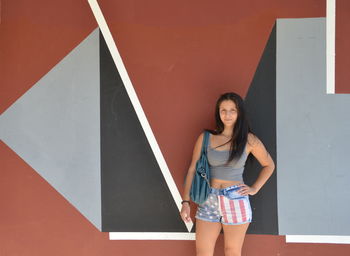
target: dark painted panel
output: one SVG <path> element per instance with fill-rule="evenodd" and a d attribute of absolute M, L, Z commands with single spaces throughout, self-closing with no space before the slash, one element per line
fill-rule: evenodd
<path fill-rule="evenodd" d="M 248 92 L 245 99 L 248 114 L 253 132 L 260 138 L 276 163 L 276 73 L 276 27 L 274 27 L 271 33 Z M 276 170 L 268 181 L 256 195 L 250 197 L 253 210 L 253 221 L 248 229 L 248 233 L 261 234 L 278 234 L 277 205 L 277 189 Z M 257 179 L 261 166 L 251 154 L 252 161 L 247 161 L 244 177 L 245 182 L 250 185 Z"/>
<path fill-rule="evenodd" d="M 101 167 L 102 197 L 102 231 L 145 232 L 178 232 L 182 231 L 186 232 L 186 228 L 180 217 L 178 210 L 150 147 L 112 58 L 101 34 L 100 37 L 101 107 Z"/>

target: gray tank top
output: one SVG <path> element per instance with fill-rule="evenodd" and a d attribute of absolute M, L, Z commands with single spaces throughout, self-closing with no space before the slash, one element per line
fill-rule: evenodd
<path fill-rule="evenodd" d="M 246 160 L 248 156 L 246 152 L 246 146 L 244 151 L 239 159 L 234 159 L 227 165 L 225 165 L 229 156 L 230 150 L 221 151 L 211 148 L 210 143 L 210 139 L 212 135 L 210 133 L 207 152 L 208 161 L 210 166 L 210 172 L 211 178 L 233 181 L 243 181 L 243 173 Z"/>

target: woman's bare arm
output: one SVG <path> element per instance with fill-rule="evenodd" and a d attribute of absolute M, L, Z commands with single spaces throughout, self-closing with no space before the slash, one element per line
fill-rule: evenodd
<path fill-rule="evenodd" d="M 270 155 L 266 149 L 264 145 L 258 137 L 250 133 L 248 136 L 248 141 L 251 146 L 251 151 L 250 151 L 253 155 L 258 161 L 261 164 L 262 168 L 260 172 L 258 177 L 252 186 L 248 186 L 244 185 L 239 191 L 242 195 L 253 195 L 257 193 L 270 177 L 275 169 L 275 165 L 273 160 Z"/>
<path fill-rule="evenodd" d="M 194 176 L 196 163 L 200 157 L 201 150 L 203 141 L 203 136 L 204 138 L 203 132 L 198 138 L 195 144 L 192 157 L 191 163 L 188 170 L 184 185 L 184 188 L 182 196 L 183 200 L 190 200 L 190 190 L 192 182 Z"/>
<path fill-rule="evenodd" d="M 190 191 L 192 183 L 193 178 L 195 173 L 195 169 L 196 163 L 200 157 L 204 134 L 202 133 L 198 138 L 195 144 L 192 157 L 191 163 L 188 170 L 184 185 L 184 191 L 183 189 L 182 199 L 190 201 Z M 191 221 L 190 214 L 190 207 L 188 203 L 184 203 L 182 206 L 181 212 L 180 213 L 182 220 L 186 222 L 190 222 Z"/>

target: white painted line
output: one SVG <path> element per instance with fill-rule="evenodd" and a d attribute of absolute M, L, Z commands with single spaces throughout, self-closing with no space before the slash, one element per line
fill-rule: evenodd
<path fill-rule="evenodd" d="M 286 243 L 323 243 L 342 244 L 350 244 L 350 236 L 331 236 L 311 235 L 286 235 Z"/>
<path fill-rule="evenodd" d="M 181 209 L 181 203 L 182 199 L 181 195 L 178 190 L 173 178 L 171 174 L 150 126 L 141 105 L 133 86 L 120 55 L 111 33 L 105 19 L 99 6 L 96 0 L 88 0 L 89 3 L 101 31 L 103 35 L 109 50 L 115 63 L 117 68 L 136 113 L 143 129 L 160 168 L 168 186 L 176 204 L 180 212 Z M 189 232 L 192 228 L 193 224 L 194 223 L 190 222 L 185 224 Z"/>
<path fill-rule="evenodd" d="M 327 0 L 326 15 L 326 66 L 327 68 L 326 73 L 327 79 L 326 77 L 327 85 L 327 94 L 334 94 L 335 92 L 335 42 L 336 18 L 335 20 L 336 14 L 336 0 Z"/>
<path fill-rule="evenodd" d="M 110 232 L 109 235 L 109 239 L 112 240 L 195 240 L 195 233 L 173 233 L 153 232 Z"/>

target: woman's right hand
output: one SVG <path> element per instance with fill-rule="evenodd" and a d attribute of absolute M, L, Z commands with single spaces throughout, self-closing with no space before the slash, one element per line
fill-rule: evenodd
<path fill-rule="evenodd" d="M 191 222 L 190 211 L 190 207 L 188 203 L 186 202 L 182 204 L 182 206 L 180 214 L 183 221 L 187 223 L 190 222 Z"/>

